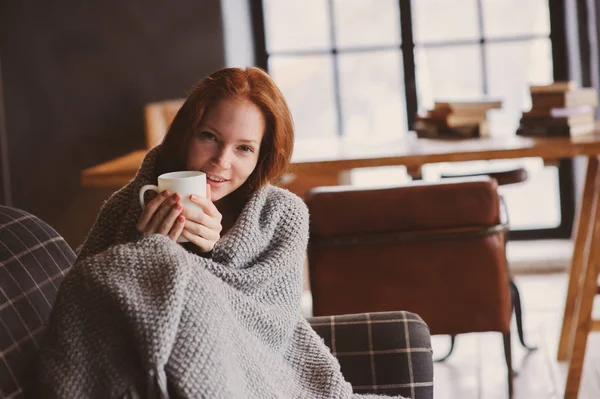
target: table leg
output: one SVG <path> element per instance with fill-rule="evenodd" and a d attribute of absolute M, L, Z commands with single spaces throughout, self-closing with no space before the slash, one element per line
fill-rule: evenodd
<path fill-rule="evenodd" d="M 580 385 L 585 353 L 587 344 L 588 335 L 592 329 L 592 316 L 593 302 L 598 290 L 598 285 L 597 281 L 600 258 L 600 247 L 597 242 L 600 242 L 600 203 L 600 174 L 596 172 L 595 186 L 593 199 L 594 203 L 590 219 L 592 223 L 588 260 L 584 261 L 582 273 L 583 281 L 580 286 L 581 288 L 577 296 L 577 300 L 575 304 L 575 311 L 573 323 L 575 330 L 571 335 L 573 341 L 565 390 L 565 399 L 577 398 Z M 596 164 L 599 162 L 596 157 Z"/>
<path fill-rule="evenodd" d="M 576 305 L 577 298 L 580 292 L 583 265 L 587 263 L 591 243 L 590 241 L 592 233 L 593 220 L 591 216 L 598 200 L 597 197 L 599 189 L 597 186 L 597 179 L 600 174 L 598 170 L 600 166 L 596 155 L 589 157 L 584 186 L 581 204 L 579 208 L 574 230 L 574 248 L 564 312 L 563 321 L 558 349 L 557 360 L 568 360 L 572 348 L 574 327 L 577 323 L 576 316 L 577 316 Z"/>

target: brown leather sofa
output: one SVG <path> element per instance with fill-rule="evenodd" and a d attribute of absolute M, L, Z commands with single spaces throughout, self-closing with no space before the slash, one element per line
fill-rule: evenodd
<path fill-rule="evenodd" d="M 512 311 L 512 284 L 505 257 L 505 234 L 507 230 L 496 181 L 486 176 L 460 179 L 445 179 L 440 183 L 413 183 L 403 186 L 371 188 L 336 186 L 315 188 L 308 193 L 306 199 L 311 217 L 308 257 L 314 316 L 405 309 L 419 314 L 429 326 L 432 334 L 455 334 L 494 331 L 503 333 L 508 367 L 511 372 L 510 327 Z M 507 379 L 512 392 L 512 371 Z"/>

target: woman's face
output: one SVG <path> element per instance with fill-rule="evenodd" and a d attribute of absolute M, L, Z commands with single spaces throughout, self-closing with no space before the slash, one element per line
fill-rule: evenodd
<path fill-rule="evenodd" d="M 211 200 L 218 201 L 237 189 L 245 182 L 254 170 L 258 160 L 261 142 L 265 129 L 265 122 L 263 114 L 257 106 L 248 100 L 230 99 L 224 99 L 217 103 L 209 109 L 197 131 L 191 137 L 187 155 L 187 166 L 189 170 L 201 171 L 207 174 L 207 182 L 211 187 Z"/>

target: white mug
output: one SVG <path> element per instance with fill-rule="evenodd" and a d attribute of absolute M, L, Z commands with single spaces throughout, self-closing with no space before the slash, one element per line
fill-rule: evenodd
<path fill-rule="evenodd" d="M 171 194 L 178 193 L 181 198 L 180 202 L 183 207 L 188 209 L 193 208 L 202 209 L 190 200 L 190 195 L 194 194 L 201 197 L 206 197 L 206 176 L 204 172 L 190 171 L 180 171 L 178 172 L 172 172 L 163 174 L 158 177 L 158 185 L 145 185 L 140 189 L 139 196 L 139 200 L 142 207 L 145 207 L 144 194 L 149 190 L 155 191 L 158 194 L 165 190 L 169 191 Z M 185 237 L 181 236 L 176 240 L 180 243 L 189 241 Z"/>

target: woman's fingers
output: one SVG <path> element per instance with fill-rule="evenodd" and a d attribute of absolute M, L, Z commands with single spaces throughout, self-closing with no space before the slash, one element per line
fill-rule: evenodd
<path fill-rule="evenodd" d="M 216 230 L 218 232 L 222 231 L 222 227 L 220 219 L 209 215 L 201 211 L 189 211 L 184 208 L 183 213 L 187 220 L 196 223 L 194 224 L 202 225 L 212 230 Z"/>
<path fill-rule="evenodd" d="M 187 239 L 198 247 L 199 247 L 202 252 L 208 252 L 212 250 L 216 242 L 211 240 L 208 240 L 192 233 L 184 229 L 180 234 Z"/>
<path fill-rule="evenodd" d="M 185 230 L 193 234 L 201 237 L 208 240 L 217 241 L 220 237 L 220 229 L 215 229 L 202 224 L 197 223 L 188 219 L 185 222 Z"/>
<path fill-rule="evenodd" d="M 168 235 L 181 213 L 182 208 L 181 204 L 177 203 L 172 205 L 169 211 L 162 220 L 158 226 L 156 233 L 163 235 Z"/>
<path fill-rule="evenodd" d="M 176 219 L 176 220 L 171 229 L 169 232 L 168 237 L 174 241 L 177 241 L 183 230 L 185 225 L 185 218 L 184 216 L 180 214 Z"/>
<path fill-rule="evenodd" d="M 170 219 L 171 223 L 173 222 L 180 212 L 181 208 L 177 209 L 180 198 L 178 194 L 173 194 L 161 203 L 157 210 L 155 207 L 150 219 L 142 230 L 141 232 L 145 234 L 151 234 L 158 233 L 166 235 L 170 231 L 171 225 L 166 226 L 165 219 Z"/>
<path fill-rule="evenodd" d="M 202 211 L 191 209 L 187 210 L 186 217 L 189 219 L 200 221 L 199 219 L 204 215 L 207 215 L 220 223 L 223 217 L 214 204 L 210 199 L 193 195 L 190 197 L 190 201 L 199 206 L 202 210 Z"/>
<path fill-rule="evenodd" d="M 143 210 L 137 225 L 136 224 L 137 231 L 144 232 L 151 221 L 158 208 L 168 199 L 170 194 L 168 191 L 164 190 L 160 194 L 156 196 L 144 206 Z"/>

